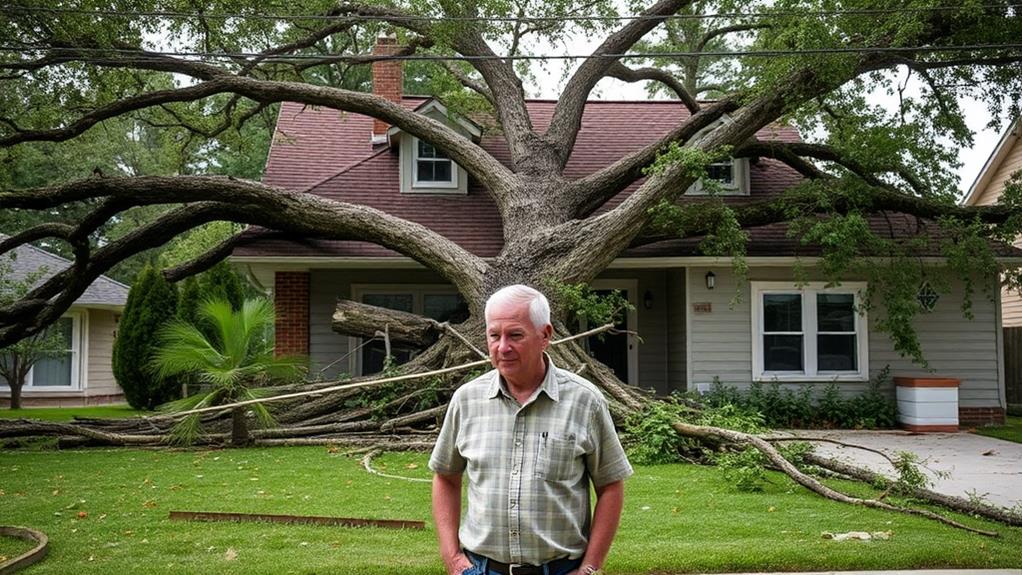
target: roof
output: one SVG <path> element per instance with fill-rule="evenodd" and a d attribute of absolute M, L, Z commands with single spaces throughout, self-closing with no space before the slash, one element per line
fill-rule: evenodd
<path fill-rule="evenodd" d="M 373 119 L 366 116 L 292 103 L 282 104 L 263 179 L 267 185 L 295 191 L 304 191 L 331 199 L 370 206 L 429 227 L 473 253 L 483 257 L 497 256 L 502 246 L 501 221 L 492 199 L 478 183 L 470 180 L 467 195 L 436 195 L 400 193 L 398 150 L 372 144 Z M 588 101 L 575 146 L 563 173 L 569 179 L 581 178 L 659 139 L 691 115 L 685 106 L 676 100 L 650 101 Z M 249 240 L 234 250 L 233 257 L 254 258 L 303 258 L 348 259 L 401 257 L 395 252 L 368 242 L 313 239 L 255 228 L 246 232 Z M 775 196 L 803 180 L 802 176 L 785 164 L 767 157 L 750 161 L 750 196 L 729 196 L 726 201 L 739 204 Z M 818 255 L 820 250 L 788 237 L 786 223 L 749 229 L 749 257 L 770 256 Z M 883 237 L 909 238 L 921 230 L 933 240 L 919 255 L 940 256 L 939 227 L 903 214 L 886 214 L 869 220 L 875 232 Z M 700 256 L 699 237 L 682 240 L 670 240 L 624 251 L 622 257 Z M 528 100 L 527 105 L 535 130 L 546 130 L 557 102 L 553 100 Z M 510 164 L 509 152 L 500 133 L 484 133 L 479 144 L 502 163 Z M 756 134 L 761 140 L 795 142 L 801 139 L 795 127 L 771 124 Z M 611 199 L 603 209 L 613 208 L 642 184 L 640 179 Z M 424 97 L 404 97 L 401 104 L 410 109 L 424 108 L 431 99 Z M 1020 257 L 1022 252 L 1003 246 L 994 247 L 1004 256 Z"/>
<path fill-rule="evenodd" d="M 21 280 L 42 270 L 42 275 L 36 283 L 40 283 L 71 265 L 71 261 L 26 243 L 12 250 L 14 257 L 13 261 L 8 257 L 10 253 L 3 256 L 3 263 L 11 263 L 11 276 L 16 280 Z M 86 288 L 85 292 L 75 301 L 73 305 L 90 306 L 124 306 L 128 296 L 129 287 L 106 276 L 101 276 Z M 6 239 L 6 235 L 0 234 L 0 239 Z"/>
<path fill-rule="evenodd" d="M 992 177 L 996 174 L 1022 134 L 1022 118 L 1016 118 L 1002 135 L 997 145 L 979 172 L 962 202 L 966 206 L 974 205 L 986 189 Z"/>
<path fill-rule="evenodd" d="M 372 144 L 373 119 L 368 116 L 286 102 L 281 107 L 263 179 L 267 185 L 295 191 L 304 191 L 332 199 L 370 206 L 430 227 L 475 254 L 486 257 L 496 255 L 501 247 L 500 219 L 493 201 L 479 184 L 470 180 L 467 196 L 419 195 L 400 193 L 398 153 Z M 586 106 L 576 144 L 564 171 L 567 178 L 581 178 L 660 138 L 691 115 L 684 105 L 674 100 L 651 101 L 589 101 Z M 261 237 L 235 249 L 233 256 L 358 257 L 394 256 L 394 252 L 367 242 L 316 240 L 254 230 L 249 235 Z M 781 163 L 764 157 L 750 167 L 751 195 L 758 197 L 777 194 L 801 180 L 801 176 Z M 543 131 L 548 126 L 557 102 L 553 100 L 528 100 L 527 107 L 536 130 Z M 499 161 L 510 165 L 510 155 L 500 133 L 484 133 L 479 144 Z M 797 130 L 790 126 L 771 125 L 757 133 L 760 138 L 777 141 L 800 141 Z M 412 110 L 424 106 L 430 98 L 410 96 L 402 98 L 401 105 Z M 611 200 L 606 208 L 614 207 L 643 182 L 638 180 Z"/>

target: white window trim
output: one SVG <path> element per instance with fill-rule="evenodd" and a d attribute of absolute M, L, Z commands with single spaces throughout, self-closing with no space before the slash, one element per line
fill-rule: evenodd
<path fill-rule="evenodd" d="M 861 295 L 866 289 L 866 282 L 848 282 L 828 288 L 825 282 L 813 282 L 800 286 L 785 282 L 751 282 L 752 316 L 751 321 L 752 343 L 752 375 L 754 381 L 770 382 L 775 380 L 793 382 L 828 381 L 867 381 L 869 368 L 868 357 L 868 319 L 861 307 Z M 800 294 L 802 303 L 802 324 L 804 363 L 805 370 L 800 372 L 764 371 L 762 298 L 764 294 Z M 856 312 L 856 338 L 858 371 L 848 371 L 820 372 L 817 368 L 817 319 L 816 296 L 820 293 L 840 293 L 853 295 Z"/>
<path fill-rule="evenodd" d="M 750 194 L 750 185 L 749 162 L 748 158 L 731 158 L 732 168 L 732 184 L 728 185 L 721 184 L 723 191 L 723 195 L 733 196 L 734 195 L 746 196 Z M 709 194 L 701 180 L 696 182 L 684 194 L 697 196 Z"/>
<path fill-rule="evenodd" d="M 412 162 L 411 166 L 412 184 L 412 188 L 441 189 L 452 189 L 457 190 L 458 186 L 458 176 L 459 166 L 453 159 L 447 158 L 451 165 L 451 179 L 449 182 L 435 181 L 429 181 L 423 182 L 418 179 L 418 161 L 420 160 L 418 146 L 420 139 L 412 137 Z M 428 158 L 427 161 L 436 161 L 440 159 Z M 428 142 L 426 143 L 439 150 L 434 144 Z"/>
<path fill-rule="evenodd" d="M 453 286 L 446 284 L 352 284 L 351 289 L 351 300 L 361 303 L 362 297 L 367 294 L 412 294 L 412 313 L 422 314 L 425 295 L 442 295 L 457 294 L 458 292 Z M 361 348 L 357 351 L 349 355 L 349 372 L 362 377 L 362 357 Z M 354 350 L 362 345 L 363 339 L 358 337 L 349 337 L 349 350 Z"/>
<path fill-rule="evenodd" d="M 85 314 L 81 311 L 72 311 L 62 314 L 61 318 L 72 318 L 72 331 L 71 335 L 72 345 L 70 386 L 50 386 L 34 387 L 34 366 L 29 371 L 26 377 L 22 392 L 30 391 L 36 394 L 53 393 L 65 393 L 69 391 L 80 391 L 84 389 L 82 375 L 85 371 L 84 366 L 85 358 L 82 350 L 87 348 L 84 341 Z M 0 391 L 11 391 L 8 385 L 0 383 Z"/>

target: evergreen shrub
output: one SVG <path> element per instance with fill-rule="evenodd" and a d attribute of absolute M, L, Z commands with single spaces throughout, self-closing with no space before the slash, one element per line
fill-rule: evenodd
<path fill-rule="evenodd" d="M 159 271 L 148 265 L 139 274 L 130 290 L 114 344 L 112 359 L 113 374 L 124 393 L 127 402 L 135 409 L 151 409 L 177 397 L 178 393 L 176 382 L 157 377 L 149 367 L 157 343 L 154 334 L 176 315 L 177 295 L 175 287 L 167 282 Z"/>

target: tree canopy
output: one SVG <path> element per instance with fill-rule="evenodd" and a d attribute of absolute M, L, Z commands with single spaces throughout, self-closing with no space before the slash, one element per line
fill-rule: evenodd
<path fill-rule="evenodd" d="M 883 255 L 894 262 L 884 273 L 901 273 L 912 249 L 870 235 L 862 219 L 888 210 L 933 219 L 953 238 L 945 253 L 965 277 L 996 267 L 987 240 L 1011 238 L 1018 232 L 1015 204 L 970 209 L 956 206 L 955 150 L 972 139 L 959 102 L 966 94 L 985 102 L 999 122 L 1018 114 L 1021 92 L 1018 7 L 1007 1 L 801 1 L 754 2 L 665 0 L 654 3 L 492 1 L 274 4 L 214 1 L 197 10 L 187 2 L 149 0 L 119 3 L 21 3 L 0 9 L 0 35 L 11 40 L 0 51 L 0 148 L 9 154 L 27 145 L 59 145 L 95 135 L 111 123 L 133 121 L 154 137 L 189 143 L 197 153 L 187 170 L 160 176 L 97 174 L 34 187 L 30 181 L 1 181 L 0 207 L 41 213 L 89 204 L 72 222 L 31 226 L 0 245 L 0 251 L 41 239 L 66 242 L 76 264 L 0 312 L 0 343 L 31 335 L 59 316 L 92 279 L 126 258 L 210 222 L 227 221 L 329 239 L 360 239 L 383 245 L 427 265 L 456 286 L 477 317 L 485 294 L 508 282 L 589 282 L 624 249 L 672 236 L 708 238 L 704 250 L 742 258 L 745 228 L 787 220 L 798 233 L 824 246 L 828 272 L 847 270 L 868 255 Z M 373 116 L 439 147 L 487 189 L 500 212 L 505 242 L 501 255 L 488 262 L 423 226 L 362 206 L 278 190 L 247 179 L 213 176 L 234 169 L 240 176 L 257 176 L 256 158 L 239 151 L 251 124 L 283 100 Z M 587 100 L 604 77 L 645 82 L 678 98 L 692 114 L 658 141 L 580 179 L 564 176 Z M 408 83 L 442 97 L 456 112 L 490 113 L 511 154 L 503 163 L 449 126 L 367 92 L 368 63 L 393 57 L 406 59 Z M 787 195 L 733 207 L 711 194 L 704 202 L 675 203 L 721 153 L 779 159 L 807 178 Z M 554 57 L 572 61 L 547 129 L 536 130 L 524 98 Z M 122 237 L 90 242 L 99 230 L 132 209 L 173 206 Z M 164 272 L 172 280 L 207 268 L 230 252 L 237 235 L 185 265 Z M 756 140 L 757 131 L 773 122 L 797 125 L 807 141 L 796 144 Z M 395 32 L 401 47 L 396 54 L 374 56 L 369 47 L 380 32 Z M 605 38 L 588 56 L 562 48 L 581 36 Z M 905 277 L 876 294 L 890 304 L 907 298 Z M 634 181 L 642 185 L 611 209 L 602 208 Z M 910 335 L 895 337 L 903 352 L 919 355 Z M 891 111 L 873 101 L 878 93 L 898 100 Z"/>

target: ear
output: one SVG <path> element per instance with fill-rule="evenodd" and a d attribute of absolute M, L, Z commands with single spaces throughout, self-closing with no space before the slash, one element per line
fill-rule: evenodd
<path fill-rule="evenodd" d="M 553 325 L 547 324 L 541 331 L 543 342 L 544 349 L 549 346 L 553 331 Z"/>

